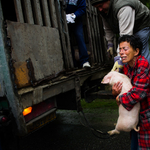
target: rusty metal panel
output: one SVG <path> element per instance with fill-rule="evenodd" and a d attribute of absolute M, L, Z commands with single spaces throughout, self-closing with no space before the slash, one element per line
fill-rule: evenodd
<path fill-rule="evenodd" d="M 28 60 L 30 60 L 32 64 L 32 67 L 29 67 L 29 72 L 32 72 L 33 77 L 29 77 L 32 79 L 34 78 L 34 82 L 42 80 L 49 77 L 54 77 L 63 70 L 63 60 L 61 48 L 60 39 L 58 29 L 47 27 L 42 27 L 38 25 L 34 25 L 23 23 L 19 23 L 15 22 L 7 21 L 7 25 L 8 35 L 11 41 L 11 45 L 12 51 L 11 56 L 14 61 L 19 63 L 20 62 L 25 62 Z"/>
<path fill-rule="evenodd" d="M 15 82 L 18 88 L 24 87 L 25 86 L 29 86 L 30 84 L 29 70 L 28 70 L 27 66 L 27 62 L 15 62 L 13 65 L 15 72 Z"/>

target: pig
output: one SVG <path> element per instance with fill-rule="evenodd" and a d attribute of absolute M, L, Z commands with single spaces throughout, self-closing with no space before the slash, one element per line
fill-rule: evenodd
<path fill-rule="evenodd" d="M 119 134 L 120 132 L 121 131 L 130 132 L 133 128 L 137 133 L 140 129 L 140 127 L 136 128 L 138 124 L 139 120 L 140 105 L 139 101 L 130 111 L 126 110 L 122 105 L 121 103 L 119 106 L 119 115 L 116 126 L 114 130 L 108 131 L 108 134 L 112 135 L 115 134 Z M 121 73 L 115 71 L 111 71 L 105 76 L 104 77 L 101 83 L 104 84 L 110 84 L 112 86 L 119 81 L 123 83 L 122 85 L 122 89 L 120 94 L 118 95 L 124 94 L 122 93 L 127 93 L 132 87 L 132 85 L 130 79 L 125 75 Z"/>

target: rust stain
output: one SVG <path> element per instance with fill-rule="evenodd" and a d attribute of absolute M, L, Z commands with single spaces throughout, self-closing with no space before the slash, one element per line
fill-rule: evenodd
<path fill-rule="evenodd" d="M 20 88 L 25 87 L 30 85 L 30 78 L 28 74 L 29 74 L 29 71 L 27 67 L 27 62 L 15 62 L 13 65 L 15 69 L 15 82 L 17 86 L 17 88 Z"/>

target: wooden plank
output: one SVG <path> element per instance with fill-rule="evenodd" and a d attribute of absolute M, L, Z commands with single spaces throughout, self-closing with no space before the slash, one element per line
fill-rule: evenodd
<path fill-rule="evenodd" d="M 33 0 L 34 8 L 35 20 L 35 24 L 43 26 L 42 14 L 41 13 L 40 1 L 38 0 Z"/>
<path fill-rule="evenodd" d="M 30 0 L 23 0 L 24 5 L 25 9 L 25 17 L 26 23 L 33 24 L 34 24 L 33 15 L 32 11 L 31 2 Z"/>
<path fill-rule="evenodd" d="M 48 5 L 47 0 L 43 0 L 41 1 L 42 5 L 43 14 L 45 25 L 51 27 L 50 15 L 49 14 Z"/>
<path fill-rule="evenodd" d="M 55 7 L 54 0 L 49 0 L 49 4 L 51 17 L 52 25 L 54 28 L 58 28 L 57 18 L 56 13 Z"/>
<path fill-rule="evenodd" d="M 24 23 L 23 13 L 22 10 L 21 1 L 19 0 L 14 0 L 15 9 L 16 13 L 17 21 L 21 23 Z"/>

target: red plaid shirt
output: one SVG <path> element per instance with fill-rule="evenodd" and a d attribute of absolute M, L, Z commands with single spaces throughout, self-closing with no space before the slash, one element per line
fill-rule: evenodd
<path fill-rule="evenodd" d="M 123 72 L 126 75 L 131 79 L 131 82 L 133 86 L 128 92 L 129 93 L 123 93 L 125 94 L 119 96 L 119 99 L 121 103 L 126 109 L 130 111 L 136 103 L 140 102 L 141 107 L 140 112 L 139 118 L 140 118 L 139 124 L 140 126 L 140 130 L 138 133 L 138 137 L 139 149 L 142 150 L 150 150 L 150 66 L 148 62 L 143 56 L 139 56 L 137 59 L 133 68 L 129 67 L 129 65 L 124 65 Z"/>

